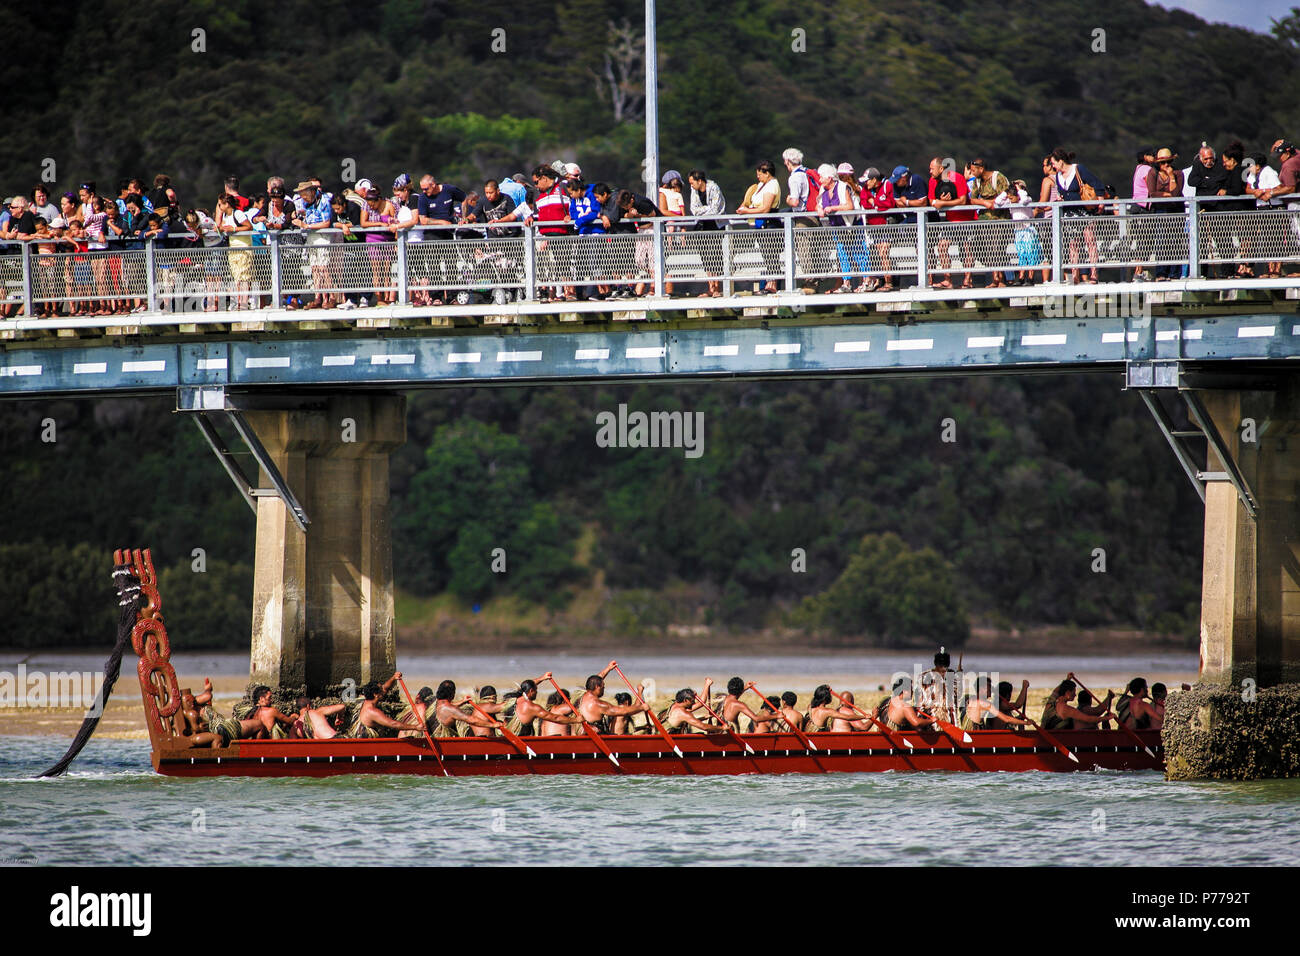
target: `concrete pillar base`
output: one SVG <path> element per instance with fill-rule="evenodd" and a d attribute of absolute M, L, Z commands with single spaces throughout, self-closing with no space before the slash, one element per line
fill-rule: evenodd
<path fill-rule="evenodd" d="M 283 503 L 276 497 L 259 497 L 250 676 L 273 688 L 303 688 L 313 697 L 350 681 L 354 690 L 370 680 L 385 680 L 393 673 L 395 657 L 389 503 L 389 455 L 405 441 L 405 398 L 400 395 L 368 393 L 332 396 L 312 401 L 285 402 L 289 408 L 249 410 L 244 415 L 307 513 L 311 523 L 305 534 L 296 527 Z"/>
<path fill-rule="evenodd" d="M 1289 684 L 1260 689 L 1229 687 L 1217 684 L 1198 684 L 1190 691 L 1171 695 L 1162 734 L 1167 780 L 1217 779 L 1250 780 L 1300 776 L 1300 684 Z"/>

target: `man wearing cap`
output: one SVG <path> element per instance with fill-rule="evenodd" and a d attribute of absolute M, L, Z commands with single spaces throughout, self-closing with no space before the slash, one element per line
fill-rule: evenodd
<path fill-rule="evenodd" d="M 306 233 L 306 245 L 314 247 L 308 257 L 312 273 L 312 284 L 317 293 L 303 308 L 309 309 L 332 307 L 333 299 L 324 291 L 333 288 L 330 272 L 330 260 L 329 239 L 323 231 L 332 225 L 333 214 L 328 200 L 313 181 L 301 181 L 295 188 L 299 208 L 290 220 L 292 224 Z"/>
<path fill-rule="evenodd" d="M 902 165 L 894 167 L 888 181 L 893 185 L 896 207 L 922 207 L 928 205 L 928 182 L 925 177 L 911 172 L 909 167 Z M 916 222 L 916 214 L 900 217 L 900 222 Z"/>

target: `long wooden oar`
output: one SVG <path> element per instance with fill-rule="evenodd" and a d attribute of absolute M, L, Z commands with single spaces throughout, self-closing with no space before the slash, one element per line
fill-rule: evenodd
<path fill-rule="evenodd" d="M 670 746 L 679 758 L 686 762 L 683 752 L 671 737 L 651 709 L 647 705 L 646 710 L 647 715 L 657 731 Z M 638 688 L 633 685 L 616 663 L 615 669 L 642 706 L 646 706 L 644 699 Z"/>
<path fill-rule="evenodd" d="M 861 709 L 848 701 L 844 695 L 838 693 L 831 689 L 830 693 L 841 701 L 844 705 L 849 707 L 864 718 L 871 722 L 895 749 L 901 749 L 900 744 L 911 750 L 915 747 L 905 738 L 895 738 L 887 726 L 872 714 Z"/>
<path fill-rule="evenodd" d="M 558 683 L 553 677 L 549 679 L 564 702 L 570 709 L 572 713 L 579 716 L 586 733 L 616 768 L 621 769 L 618 759 L 596 731 L 570 700 Z"/>
<path fill-rule="evenodd" d="M 398 682 L 407 700 L 413 715 L 418 720 L 424 736 L 434 756 L 438 766 L 446 776 L 451 776 L 443 762 L 440 752 L 427 728 L 427 720 L 419 720 L 419 714 L 415 706 L 414 700 L 411 696 L 402 678 L 398 678 Z"/>
<path fill-rule="evenodd" d="M 794 726 L 779 708 L 775 710 L 775 715 L 781 719 L 791 730 L 794 734 L 804 745 L 809 752 L 819 751 L 819 749 L 804 732 Z M 746 686 L 760 696 L 765 702 L 770 703 L 765 695 L 764 696 L 752 682 L 746 685 Z"/>
<path fill-rule="evenodd" d="M 1133 730 L 1127 727 L 1123 720 L 1119 719 L 1117 714 L 1115 717 L 1117 725 L 1130 739 L 1144 750 L 1150 757 L 1155 758 L 1155 754 L 1137 735 Z M 1101 700 L 1086 687 L 1082 684 L 1072 671 L 1066 676 L 1078 685 L 1078 687 L 1088 693 L 1094 700 L 1099 702 Z"/>
<path fill-rule="evenodd" d="M 496 728 L 500 730 L 503 736 L 523 755 L 531 759 L 538 755 L 523 740 L 509 730 L 505 724 L 482 709 L 467 695 L 463 702 L 469 704 L 478 715 L 492 722 Z"/>
<path fill-rule="evenodd" d="M 943 733 L 957 746 L 973 746 L 973 741 L 967 732 L 946 721 L 941 720 L 918 709 L 917 714 L 921 719 L 938 725 Z"/>
<path fill-rule="evenodd" d="M 1048 743 L 1054 747 L 1061 753 L 1077 764 L 1079 761 L 1076 755 L 1062 744 L 1059 740 L 1050 734 L 1031 718 L 1028 715 L 1026 709 L 1022 708 L 1019 712 L 1020 717 L 1032 726 Z M 1013 716 L 1017 713 L 1012 711 Z"/>
<path fill-rule="evenodd" d="M 732 730 L 724 719 L 711 708 L 701 695 L 696 694 L 695 699 L 713 718 L 719 722 L 721 731 L 725 733 L 744 748 L 744 750 L 750 754 L 755 754 L 753 747 Z"/>

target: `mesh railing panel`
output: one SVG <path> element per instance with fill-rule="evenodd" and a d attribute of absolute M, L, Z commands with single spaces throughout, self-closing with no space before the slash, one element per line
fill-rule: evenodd
<path fill-rule="evenodd" d="M 146 251 L 142 250 L 116 250 L 93 252 L 60 252 L 41 254 L 34 250 L 32 256 L 32 293 L 34 301 L 40 303 L 75 302 L 111 300 L 144 300 L 147 295 Z M 18 283 L 21 289 L 21 261 L 17 259 Z"/>

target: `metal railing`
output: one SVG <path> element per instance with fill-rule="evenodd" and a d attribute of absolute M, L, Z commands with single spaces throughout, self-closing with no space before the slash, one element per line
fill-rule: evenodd
<path fill-rule="evenodd" d="M 757 229 L 753 217 L 639 219 L 638 231 L 595 235 L 543 235 L 536 224 L 501 227 L 421 227 L 396 231 L 367 229 L 269 232 L 261 245 L 208 245 L 189 233 L 139 247 L 76 252 L 50 238 L 0 240 L 0 303 L 6 320 L 62 320 L 105 316 L 133 310 L 169 315 L 240 311 L 371 306 L 499 305 L 577 299 L 788 293 L 819 284 L 866 295 L 878 287 L 934 293 L 975 283 L 1049 286 L 1072 281 L 1126 282 L 1139 277 L 1198 279 L 1235 277 L 1240 267 L 1300 262 L 1300 210 L 1274 206 L 1232 210 L 1243 197 L 1199 197 L 1149 201 L 1140 209 L 1130 200 L 1036 204 L 1017 210 L 1017 217 L 951 221 L 927 207 L 849 213 L 843 225 L 805 225 L 807 213 L 774 213 Z"/>

